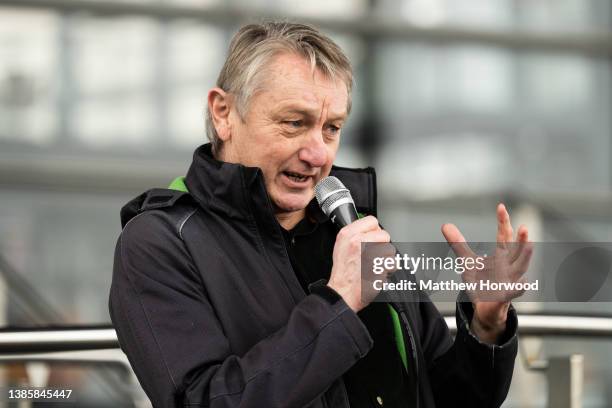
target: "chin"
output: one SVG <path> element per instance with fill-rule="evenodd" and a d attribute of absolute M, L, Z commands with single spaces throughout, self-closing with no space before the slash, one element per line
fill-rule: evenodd
<path fill-rule="evenodd" d="M 288 197 L 279 197 L 273 200 L 277 208 L 284 212 L 288 212 L 301 211 L 307 207 L 312 197 L 299 196 L 292 195 Z"/>

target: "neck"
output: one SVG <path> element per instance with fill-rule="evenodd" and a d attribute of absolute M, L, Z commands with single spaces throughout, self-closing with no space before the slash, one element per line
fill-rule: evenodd
<path fill-rule="evenodd" d="M 305 214 L 305 209 L 293 212 L 278 212 L 275 214 L 276 218 L 279 223 L 284 229 L 288 231 L 292 229 L 304 218 Z"/>

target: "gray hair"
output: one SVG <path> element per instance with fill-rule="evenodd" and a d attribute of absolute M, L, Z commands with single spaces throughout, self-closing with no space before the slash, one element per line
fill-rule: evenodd
<path fill-rule="evenodd" d="M 351 64 L 346 56 L 339 46 L 328 37 L 310 25 L 284 22 L 268 22 L 261 24 L 250 24 L 243 27 L 235 34 L 231 41 L 227 58 L 217 80 L 217 86 L 236 97 L 236 107 L 239 115 L 242 119 L 247 112 L 250 99 L 257 91 L 261 90 L 263 67 L 270 62 L 272 58 L 283 52 L 292 53 L 302 56 L 310 63 L 313 73 L 317 68 L 327 77 L 333 80 L 341 79 L 346 86 L 348 94 L 347 113 L 350 112 L 353 77 Z M 217 156 L 222 144 L 213 123 L 210 109 L 207 108 L 206 134 L 212 145 L 213 153 Z"/>

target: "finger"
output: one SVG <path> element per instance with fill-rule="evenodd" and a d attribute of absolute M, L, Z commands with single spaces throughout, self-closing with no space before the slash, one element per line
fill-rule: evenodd
<path fill-rule="evenodd" d="M 517 232 L 516 239 L 517 242 L 524 242 L 524 243 L 528 242 L 528 230 L 526 226 L 525 225 L 521 225 L 518 230 Z"/>
<path fill-rule="evenodd" d="M 513 249 L 511 257 L 511 263 L 514 263 L 517 259 L 524 247 L 529 241 L 528 229 L 525 225 L 521 225 L 517 231 L 516 240 L 516 244 L 512 245 Z"/>
<path fill-rule="evenodd" d="M 362 234 L 361 239 L 362 243 L 363 242 L 382 243 L 386 243 L 390 242 L 390 235 L 384 230 L 379 230 L 375 231 L 370 231 Z"/>
<path fill-rule="evenodd" d="M 516 260 L 513 264 L 514 272 L 516 276 L 523 276 L 526 272 L 528 268 L 533 252 L 533 242 L 527 242 L 522 244 L 521 250 Z"/>
<path fill-rule="evenodd" d="M 441 226 L 441 231 L 446 240 L 450 245 L 456 255 L 462 257 L 467 258 L 471 258 L 476 256 L 467 243 L 464 237 L 459 230 L 454 224 L 445 224 Z"/>
<path fill-rule="evenodd" d="M 347 225 L 340 230 L 339 235 L 344 236 L 352 236 L 356 234 L 376 230 L 381 230 L 377 219 L 370 215 L 357 220 L 352 223 Z"/>
<path fill-rule="evenodd" d="M 496 241 L 497 240 L 498 244 L 503 243 L 512 242 L 513 235 L 513 231 L 512 226 L 510 221 L 510 217 L 504 204 L 500 203 L 497 207 L 497 217 L 498 225 Z"/>

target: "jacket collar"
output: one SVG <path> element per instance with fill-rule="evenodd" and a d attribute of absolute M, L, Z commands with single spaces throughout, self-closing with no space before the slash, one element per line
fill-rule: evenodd
<path fill-rule="evenodd" d="M 254 197 L 258 198 L 267 197 L 262 171 L 258 168 L 219 161 L 213 157 L 210 143 L 198 147 L 194 153 L 193 161 L 186 175 L 185 182 L 191 195 L 203 205 L 211 209 L 225 214 L 233 218 L 247 218 L 252 210 Z M 331 174 L 339 178 L 351 192 L 358 211 L 363 213 L 376 215 L 376 184 L 374 168 L 354 169 L 333 166 Z M 311 202 L 308 209 L 318 210 L 318 214 L 313 214 L 317 221 L 326 219 L 315 203 Z"/>

